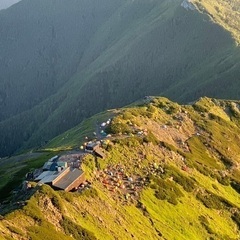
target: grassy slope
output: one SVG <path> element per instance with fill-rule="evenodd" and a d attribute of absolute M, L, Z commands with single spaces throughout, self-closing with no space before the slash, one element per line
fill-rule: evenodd
<path fill-rule="evenodd" d="M 2 200 L 9 196 L 10 192 L 14 189 L 18 187 L 24 179 L 26 173 L 35 169 L 42 166 L 42 164 L 44 164 L 47 159 L 51 158 L 54 154 L 55 153 L 48 152 L 46 153 L 35 153 L 23 154 L 15 156 L 9 158 L 1 159 L 0 163 L 1 169 L 0 173 L 1 177 L 0 190 L 0 199 Z"/>
<path fill-rule="evenodd" d="M 198 6 L 199 10 L 207 12 L 212 18 L 212 19 L 231 33 L 236 40 L 239 45 L 240 41 L 240 26 L 239 24 L 240 20 L 240 16 L 239 12 L 240 8 L 240 4 L 239 0 L 235 0 L 229 1 L 228 0 L 218 1 L 207 0 L 205 1 L 193 0 L 192 2 L 196 4 Z"/>
<path fill-rule="evenodd" d="M 203 98 L 192 105 L 181 106 L 164 98 L 153 98 L 150 103 L 142 105 L 143 103 L 120 110 L 113 119 L 111 129 L 117 134 L 111 145 L 107 149 L 107 158 L 103 160 L 98 159 L 101 168 L 104 169 L 109 164 L 113 165 L 119 163 L 126 166 L 128 174 L 137 173 L 145 177 L 146 169 L 154 162 L 164 168 L 164 174 L 150 175 L 151 183 L 142 190 L 139 201 L 144 205 L 146 209 L 136 207 L 137 202 L 125 202 L 123 195 L 108 191 L 95 177 L 94 172 L 96 168 L 94 159 L 88 156 L 83 165 L 88 178 L 93 183 L 93 188 L 82 193 L 73 193 L 55 192 L 46 186 L 34 188 L 35 193 L 29 199 L 23 209 L 5 215 L 0 222 L 0 231 L 3 239 L 27 239 L 27 236 L 31 236 L 35 239 L 45 239 L 48 235 L 53 239 L 70 239 L 69 234 L 75 239 L 81 239 L 81 234 L 85 234 L 85 239 L 128 239 L 132 238 L 141 239 L 192 239 L 239 239 L 239 219 L 234 218 L 234 212 L 240 213 L 239 193 L 229 184 L 234 181 L 240 183 L 240 175 L 238 174 L 240 145 L 240 113 L 239 108 L 240 102 L 227 101 Z M 55 139 L 49 144 L 53 148 L 59 149 L 69 146 L 75 147 L 77 142 L 81 144 L 78 132 L 90 128 L 89 133 L 93 130 L 97 120 L 106 121 L 109 117 L 109 112 L 91 118 L 89 122 L 85 121 L 80 125 Z M 154 134 L 148 136 L 143 143 L 133 132 L 145 129 Z M 133 133 L 125 137 L 117 137 L 122 129 Z M 159 195 L 162 185 L 167 194 L 164 200 L 160 200 L 163 195 Z M 189 167 L 187 171 L 181 170 L 185 164 Z M 173 192 L 177 189 L 181 191 L 174 197 Z M 70 136 L 66 139 L 62 140 L 63 136 Z M 27 221 L 18 221 L 21 217 Z M 140 159 L 139 166 L 135 163 Z"/>
<path fill-rule="evenodd" d="M 106 121 L 114 116 L 116 111 L 112 110 L 113 111 L 109 111 L 97 114 L 90 118 L 86 120 L 85 120 L 75 127 L 74 128 L 67 131 L 53 139 L 45 146 L 44 147 L 45 150 L 49 150 L 51 149 L 55 151 L 70 149 L 77 148 L 86 141 L 85 137 L 92 138 L 94 138 L 94 132 L 99 132 L 99 124 L 102 122 Z M 56 149 L 56 146 L 60 147 Z"/>

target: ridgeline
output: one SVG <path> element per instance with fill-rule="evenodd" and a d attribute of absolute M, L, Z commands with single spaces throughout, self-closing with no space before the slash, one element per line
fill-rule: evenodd
<path fill-rule="evenodd" d="M 147 95 L 158 95 L 165 96 L 182 103 L 192 102 L 202 96 L 230 99 L 239 99 L 240 51 L 237 45 L 239 40 L 238 23 L 238 17 L 239 1 L 210 1 L 195 1 L 177 0 L 173 1 L 165 0 L 134 0 L 104 0 L 100 2 L 96 0 L 83 1 L 75 0 L 23 0 L 7 9 L 0 11 L 0 74 L 0 153 L 1 157 L 9 156 L 24 149 L 43 145 L 54 137 L 77 125 L 81 121 L 97 113 L 107 109 L 121 107 Z"/>
<path fill-rule="evenodd" d="M 3 179 L 2 184 L 13 183 L 14 177 L 23 177 L 29 168 L 40 167 L 47 159 L 56 154 L 63 154 L 66 150 L 77 149 L 86 142 L 86 136 L 90 141 L 101 140 L 106 157 L 103 159 L 89 155 L 85 157 L 81 166 L 85 173 L 88 181 L 88 189 L 67 193 L 63 191 L 54 191 L 50 186 L 31 183 L 31 189 L 25 190 L 20 189 L 1 205 L 0 236 L 4 239 L 147 239 L 223 239 L 239 239 L 240 233 L 240 204 L 239 195 L 240 173 L 239 168 L 240 154 L 240 102 L 207 98 L 202 98 L 198 101 L 190 105 L 180 105 L 165 98 L 152 97 L 145 98 L 125 108 L 115 109 L 96 115 L 49 142 L 41 156 L 31 156 L 31 159 L 17 162 L 1 160 Z M 10 170 L 13 178 L 8 180 Z"/>

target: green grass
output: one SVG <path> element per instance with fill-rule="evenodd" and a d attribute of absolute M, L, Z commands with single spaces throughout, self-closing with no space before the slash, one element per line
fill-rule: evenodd
<path fill-rule="evenodd" d="M 239 151 L 239 130 L 236 123 L 237 115 L 233 118 L 225 110 L 230 103 L 226 101 L 206 98 L 202 99 L 193 106 L 181 106 L 166 99 L 160 98 L 153 98 L 151 102 L 144 105 L 121 109 L 113 115 L 112 127 L 120 122 L 131 128 L 131 134 L 127 135 L 117 133 L 112 136 L 109 146 L 105 146 L 106 150 L 106 159 L 98 159 L 99 168 L 103 170 L 109 165 L 121 164 L 126 168 L 125 172 L 131 175 L 138 174 L 143 177 L 149 176 L 150 182 L 141 190 L 139 200 L 127 201 L 122 193 L 113 193 L 107 190 L 95 175 L 97 169 L 96 162 L 93 156 L 87 156 L 82 166 L 87 178 L 92 184 L 91 188 L 80 193 L 68 193 L 60 191 L 55 191 L 48 186 L 35 187 L 33 195 L 28 197 L 26 206 L 6 214 L 0 222 L 0 229 L 5 240 L 14 235 L 23 237 L 30 236 L 34 239 L 59 239 L 70 239 L 69 234 L 75 239 L 153 239 L 181 240 L 190 239 L 196 239 L 203 240 L 208 239 L 221 240 L 232 239 L 237 240 L 240 234 L 239 225 L 240 203 L 238 190 L 232 181 L 240 182 L 239 174 L 235 167 L 238 161 L 235 151 Z M 86 138 L 84 134 L 80 137 L 76 132 L 85 125 L 90 128 L 95 126 L 97 119 L 105 122 L 109 115 L 102 114 L 92 117 L 89 122 L 67 132 L 72 138 L 68 139 L 70 145 L 74 146 L 74 142 L 80 142 Z M 35 167 L 55 152 L 43 154 L 40 158 L 19 161 L 18 170 L 21 171 Z M 189 133 L 188 125 L 193 129 L 187 142 L 190 152 L 183 149 L 177 144 L 173 134 L 177 132 L 184 138 Z M 151 128 L 146 136 L 137 135 L 139 128 Z M 162 137 L 157 131 L 169 131 L 169 135 L 163 142 L 158 140 Z M 176 118 L 179 114 L 183 116 L 182 129 L 173 127 L 179 122 Z M 61 147 L 61 136 L 53 141 L 53 148 Z M 141 119 L 142 126 L 135 125 L 131 122 Z M 231 141 L 231 152 L 225 145 L 227 141 Z M 167 130 L 162 130 L 162 125 L 169 122 Z M 161 167 L 161 171 L 153 171 L 149 169 L 156 165 L 155 170 Z M 224 156 L 229 158 L 232 164 L 228 164 Z M 200 136 L 195 135 L 196 131 L 200 131 Z M 153 122 L 157 127 L 153 128 Z M 2 166 L 10 168 L 10 165 Z"/>
<path fill-rule="evenodd" d="M 191 152 L 190 154 L 186 154 L 187 157 L 191 159 L 193 159 L 194 162 L 199 162 L 204 165 L 208 166 L 212 168 L 218 169 L 222 169 L 223 167 L 223 165 L 212 156 L 210 154 L 208 150 L 199 138 L 200 137 L 195 136 L 188 140 L 188 144 L 190 148 Z"/>
<path fill-rule="evenodd" d="M 45 150 L 58 151 L 62 151 L 80 147 L 86 141 L 85 137 L 88 137 L 88 141 L 89 140 L 96 138 L 92 132 L 96 132 L 100 131 L 99 128 L 101 123 L 106 121 L 114 116 L 114 109 L 113 111 L 109 111 L 97 114 L 86 120 L 81 123 L 72 129 L 58 136 L 52 140 L 45 146 L 44 147 Z"/>
<path fill-rule="evenodd" d="M 10 196 L 11 191 L 14 189 L 19 187 L 22 182 L 25 178 L 26 173 L 27 173 L 42 166 L 45 162 L 53 156 L 56 154 L 54 153 L 49 152 L 41 155 L 38 157 L 30 159 L 24 159 L 20 161 L 16 161 L 13 159 L 9 158 L 8 161 L 1 165 L 2 170 L 1 173 L 0 195 L 0 199 L 3 200 L 7 197 Z"/>
<path fill-rule="evenodd" d="M 240 41 L 240 28 L 239 30 L 240 25 L 239 22 L 240 18 L 239 14 L 240 4 L 238 0 L 234 0 L 230 2 L 226 0 L 220 1 L 222 2 L 216 1 L 208 1 L 210 0 L 204 1 L 195 0 L 192 2 L 196 3 L 200 10 L 207 12 L 212 18 L 215 22 L 222 26 L 232 34 L 232 35 L 236 40 L 239 45 Z"/>
<path fill-rule="evenodd" d="M 62 221 L 60 223 L 62 226 L 66 235 L 70 235 L 71 236 L 75 239 L 81 239 L 92 240 L 97 239 L 94 235 L 94 234 L 82 228 L 78 225 L 75 223 L 70 219 L 66 217 L 64 217 Z"/>
<path fill-rule="evenodd" d="M 234 226 L 234 224 L 229 217 L 227 219 L 223 216 L 215 216 L 216 214 L 215 210 L 210 210 L 203 207 L 198 203 L 195 198 L 188 195 L 181 199 L 181 203 L 175 206 L 172 205 L 166 202 L 159 202 L 154 195 L 152 190 L 145 190 L 142 196 L 142 201 L 146 207 L 151 217 L 156 224 L 156 226 L 163 234 L 167 239 L 205 239 L 210 236 L 208 232 L 204 230 L 203 226 L 201 224 L 198 220 L 198 217 L 201 215 L 207 216 L 211 221 L 210 225 L 213 230 L 214 228 L 215 238 L 218 239 L 224 239 L 224 237 L 236 239 L 236 233 L 229 228 L 229 226 Z"/>

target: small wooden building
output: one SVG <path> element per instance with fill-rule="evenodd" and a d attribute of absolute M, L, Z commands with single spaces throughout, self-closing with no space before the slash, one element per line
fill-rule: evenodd
<path fill-rule="evenodd" d="M 100 144 L 96 142 L 91 142 L 89 143 L 88 143 L 85 149 L 86 152 L 90 152 L 91 153 L 95 151 L 95 150 L 99 148 Z"/>
<path fill-rule="evenodd" d="M 101 148 L 98 148 L 93 151 L 93 152 L 95 155 L 96 156 L 101 158 L 105 158 L 105 154 Z"/>
<path fill-rule="evenodd" d="M 64 173 L 60 175 L 52 181 L 52 186 L 57 189 L 63 190 L 67 192 L 68 192 L 74 189 L 77 189 L 81 183 L 82 184 L 85 180 L 85 175 L 83 171 L 79 169 L 75 168 L 71 169 L 69 166 L 64 172 Z"/>
<path fill-rule="evenodd" d="M 59 172 L 57 171 L 46 171 L 39 175 L 35 180 L 36 181 L 41 183 L 48 184 L 54 188 L 55 189 L 63 190 L 68 192 L 79 187 L 79 185 L 85 181 L 85 175 L 83 171 L 79 169 L 68 167 Z"/>

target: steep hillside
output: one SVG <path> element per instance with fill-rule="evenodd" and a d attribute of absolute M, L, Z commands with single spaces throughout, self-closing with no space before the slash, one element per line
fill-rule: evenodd
<path fill-rule="evenodd" d="M 209 14 L 213 20 L 222 26 L 227 30 L 232 33 L 233 36 L 236 40 L 238 45 L 240 42 L 240 2 L 237 0 L 233 0 L 229 1 L 229 0 L 218 1 L 206 0 L 207 1 L 192 0 L 191 2 L 195 3 L 199 10 L 205 12 Z"/>
<path fill-rule="evenodd" d="M 54 93 L 75 73 L 83 54 L 94 34 L 99 28 L 116 10 L 119 6 L 118 1 L 112 1 L 106 0 L 100 3 L 94 1 L 90 4 L 85 1 L 71 1 L 67 4 L 64 0 L 57 1 L 31 1 L 25 0 L 0 14 L 1 46 L 0 73 L 1 71 L 0 92 L 0 121 L 29 109 L 30 109 L 41 102 Z"/>
<path fill-rule="evenodd" d="M 147 97 L 142 101 L 123 109 L 114 110 L 97 115 L 86 121 L 50 142 L 48 147 L 48 151 L 58 151 L 62 148 L 77 148 L 85 141 L 85 137 L 93 138 L 92 131 L 102 130 L 112 134 L 107 137 L 101 136 L 106 155 L 105 159 L 95 158 L 89 154 L 84 160 L 82 166 L 90 183 L 85 191 L 70 193 L 55 191 L 46 185 L 40 186 L 32 183 L 32 189 L 25 191 L 21 190 L 7 206 L 3 204 L 0 210 L 3 215 L 0 221 L 0 231 L 2 239 L 137 239 L 211 239 L 215 240 L 239 239 L 240 233 L 240 203 L 239 192 L 240 177 L 239 173 L 240 149 L 240 102 L 203 98 L 191 105 L 179 105 L 164 98 Z M 112 121 L 108 126 L 101 127 L 110 117 Z M 94 137 L 100 137 L 97 132 Z"/>
<path fill-rule="evenodd" d="M 230 33 L 220 26 L 214 23 L 207 12 L 201 12 L 192 5 L 186 8 L 181 0 L 171 1 L 146 0 L 100 1 L 81 1 L 73 0 L 49 1 L 23 0 L 18 4 L 0 13 L 1 32 L 0 36 L 1 50 L 0 69 L 1 75 L 0 86 L 0 120 L 0 155 L 5 156 L 11 154 L 17 150 L 31 147 L 42 144 L 85 119 L 100 111 L 125 105 L 146 95 L 163 95 L 182 102 L 192 101 L 201 96 L 206 96 L 239 99 L 239 75 L 240 51 Z"/>

